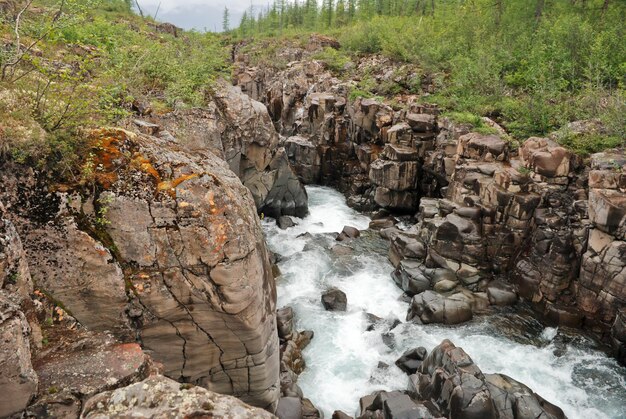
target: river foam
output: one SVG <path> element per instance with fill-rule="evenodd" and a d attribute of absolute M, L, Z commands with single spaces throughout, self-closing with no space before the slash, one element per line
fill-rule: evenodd
<path fill-rule="evenodd" d="M 354 414 L 360 397 L 377 390 L 406 389 L 408 379 L 393 363 L 405 350 L 421 345 L 430 350 L 446 338 L 463 347 L 484 373 L 504 373 L 524 383 L 543 397 L 562 408 L 569 418 L 620 418 L 626 416 L 626 372 L 616 361 L 608 357 L 588 338 L 553 328 L 545 328 L 528 314 L 519 314 L 512 310 L 476 319 L 468 324 L 452 327 L 403 323 L 382 337 L 386 325 L 367 331 L 366 312 L 385 318 L 404 320 L 408 306 L 401 298 L 402 292 L 392 281 L 390 275 L 392 268 L 374 234 L 354 241 L 355 252 L 341 252 L 330 248 L 340 245 L 333 238 L 346 225 L 366 230 L 370 219 L 349 208 L 341 194 L 327 187 L 308 187 L 310 214 L 296 226 L 285 230 L 279 229 L 273 220 L 265 220 L 263 224 L 270 249 L 281 256 L 279 264 L 282 275 L 277 281 L 279 307 L 288 305 L 294 307 L 298 330 L 314 330 L 315 337 L 304 353 L 307 368 L 301 375 L 298 382 L 306 396 L 329 417 L 337 409 Z M 344 313 L 324 311 L 320 301 L 321 293 L 331 286 L 340 287 L 348 296 L 348 310 Z M 378 368 L 379 361 L 388 364 L 388 368 Z"/>

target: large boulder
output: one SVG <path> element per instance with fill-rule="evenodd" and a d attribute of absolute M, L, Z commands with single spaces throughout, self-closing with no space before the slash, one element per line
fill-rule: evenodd
<path fill-rule="evenodd" d="M 458 293 L 448 297 L 433 291 L 425 291 L 413 297 L 407 316 L 407 320 L 418 319 L 425 324 L 432 323 L 456 324 L 471 320 L 473 316 L 472 307 L 470 303 L 463 294 Z"/>
<path fill-rule="evenodd" d="M 497 412 L 484 375 L 465 352 L 448 340 L 444 340 L 441 344 L 434 348 L 422 363 L 418 375 L 418 392 L 420 397 L 425 400 L 429 400 L 439 405 L 446 417 L 450 417 L 462 419 L 491 418 L 498 418 Z"/>
<path fill-rule="evenodd" d="M 84 326 L 95 331 L 110 331 L 122 341 L 139 341 L 156 361 L 163 363 L 165 375 L 223 393 L 235 395 L 252 404 L 263 407 L 273 406 L 279 398 L 279 356 L 275 309 L 276 293 L 269 258 L 252 195 L 226 163 L 208 150 L 189 150 L 177 141 L 118 129 L 102 129 L 91 133 L 92 153 L 84 165 L 93 169 L 90 186 L 79 193 L 39 191 L 35 188 L 22 186 L 27 180 L 20 178 L 4 184 L 21 193 L 21 205 L 12 208 L 22 234 L 33 277 Z M 33 209 L 41 206 L 46 203 L 46 218 Z"/>
<path fill-rule="evenodd" d="M 503 419 L 532 419 L 536 418 L 557 419 L 565 419 L 566 417 L 562 410 L 558 407 L 547 401 L 523 384 L 503 374 L 485 374 L 485 380 L 498 414 L 498 418 Z"/>
<path fill-rule="evenodd" d="M 273 125 L 265 105 L 250 98 L 242 92 L 240 88 L 221 81 L 215 90 L 214 97 L 224 124 L 221 138 L 224 156 L 230 167 L 241 179 L 244 185 L 252 191 L 255 203 L 259 211 L 276 218 L 281 215 L 291 215 L 302 217 L 308 212 L 308 199 L 304 188 L 290 166 L 287 154 L 283 148 L 279 146 L 279 137 Z"/>
<path fill-rule="evenodd" d="M 82 412 L 81 418 L 100 419 L 115 417 L 145 417 L 162 418 L 185 417 L 238 418 L 246 419 L 259 418 L 276 418 L 272 414 L 264 410 L 252 407 L 233 397 L 216 393 L 197 386 L 182 384 L 162 376 L 153 376 L 145 380 L 116 390 L 100 393 L 87 401 Z"/>
<path fill-rule="evenodd" d="M 347 305 L 347 299 L 346 294 L 342 291 L 336 288 L 331 288 L 323 294 L 321 299 L 323 305 L 326 310 L 331 311 L 346 311 Z"/>

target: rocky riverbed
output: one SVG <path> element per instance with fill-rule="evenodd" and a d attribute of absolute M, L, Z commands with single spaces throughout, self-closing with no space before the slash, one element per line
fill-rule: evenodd
<path fill-rule="evenodd" d="M 278 265 L 282 274 L 277 280 L 279 307 L 288 305 L 294 309 L 296 330 L 312 330 L 315 336 L 304 352 L 305 368 L 297 381 L 304 394 L 328 417 L 337 409 L 352 415 L 358 412 L 360 398 L 378 390 L 407 390 L 407 376 L 394 363 L 407 350 L 421 346 L 430 351 L 446 339 L 463 348 L 484 373 L 502 373 L 522 382 L 550 402 L 560 407 L 569 418 L 607 417 L 619 418 L 626 401 L 626 374 L 621 366 L 592 338 L 567 327 L 550 327 L 539 321 L 528 306 L 521 304 L 511 307 L 492 309 L 489 314 L 476 316 L 471 322 L 456 326 L 424 325 L 405 321 L 410 304 L 392 278 L 393 267 L 387 258 L 389 243 L 377 231 L 367 230 L 370 219 L 349 208 L 342 194 L 326 187 L 308 187 L 310 214 L 304 219 L 293 218 L 296 225 L 283 230 L 272 220 L 265 221 L 263 225 L 270 249 L 278 254 Z M 348 309 L 344 312 L 326 311 L 320 300 L 321 294 L 332 286 L 346 292 Z M 334 239 L 346 224 L 363 230 L 359 238 L 339 242 Z"/>

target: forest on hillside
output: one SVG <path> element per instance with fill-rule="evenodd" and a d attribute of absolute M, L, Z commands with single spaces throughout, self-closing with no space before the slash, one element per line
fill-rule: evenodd
<path fill-rule="evenodd" d="M 243 16 L 238 28 L 230 32 L 239 39 L 289 37 L 319 31 L 335 37 L 342 43 L 339 52 L 330 51 L 325 58 L 336 64 L 362 54 L 381 54 L 396 61 L 419 64 L 425 74 L 433 75 L 439 88 L 428 100 L 457 113 L 492 117 L 504 123 L 511 134 L 519 138 L 546 134 L 574 120 L 600 118 L 606 126 L 608 137 L 567 144 L 583 153 L 621 143 L 626 136 L 626 127 L 623 116 L 626 112 L 624 88 L 626 80 L 625 2 L 611 0 L 419 0 L 279 0 L 262 10 L 249 9 Z M 360 90 L 365 94 L 372 90 L 366 81 Z"/>

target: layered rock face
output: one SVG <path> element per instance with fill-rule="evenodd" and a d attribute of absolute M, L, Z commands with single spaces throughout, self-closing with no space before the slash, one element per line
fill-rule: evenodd
<path fill-rule="evenodd" d="M 417 210 L 421 186 L 418 181 L 426 151 L 432 149 L 437 130 L 435 110 L 414 104 L 403 111 L 397 111 L 377 100 L 360 98 L 352 101 L 347 98 L 351 84 L 342 82 L 331 75 L 320 62 L 309 60 L 291 62 L 286 70 L 277 73 L 267 69 L 246 66 L 246 56 L 240 56 L 235 75 L 235 83 L 253 98 L 265 102 L 279 132 L 286 137 L 283 142 L 290 161 L 302 182 L 331 185 L 346 193 L 352 206 L 365 210 L 378 206 L 400 212 L 411 212 Z"/>
<path fill-rule="evenodd" d="M 623 354 L 623 331 L 619 314 L 626 302 L 624 275 L 625 255 L 622 250 L 626 193 L 622 183 L 625 169 L 623 150 L 592 155 L 590 167 L 585 167 L 578 158 L 548 138 L 530 138 L 513 154 L 508 143 L 498 136 L 468 133 L 444 121 L 435 148 L 423 165 L 445 185 L 441 190 L 443 198 L 421 198 L 416 224 L 405 231 L 392 229 L 384 233 L 391 239 L 390 259 L 396 268 L 394 278 L 409 295 L 415 295 L 408 317 L 424 322 L 458 323 L 491 306 L 514 304 L 519 296 L 530 302 L 551 321 L 564 325 L 587 328 L 598 333 L 606 340 L 611 340 L 618 354 Z"/>
<path fill-rule="evenodd" d="M 162 132 L 166 133 L 164 138 L 174 137 L 191 150 L 208 151 L 227 161 L 230 168 L 251 192 L 258 211 L 275 218 L 285 215 L 302 217 L 308 213 L 308 199 L 305 190 L 289 163 L 285 149 L 279 143 L 279 136 L 273 125 L 265 105 L 242 93 L 241 89 L 230 85 L 223 81 L 217 81 L 212 94 L 212 100 L 206 108 L 178 111 L 163 115 L 150 117 L 148 121 L 134 121 L 134 125 L 146 134 L 153 135 Z"/>
<path fill-rule="evenodd" d="M 526 139 L 518 149 L 512 147 L 502 128 L 487 118 L 482 122 L 494 133 L 472 132 L 472 125 L 455 123 L 439 116 L 436 108 L 420 104 L 418 96 L 398 95 L 393 108 L 379 100 L 359 98 L 350 101 L 348 93 L 355 82 L 338 80 L 305 50 L 282 57 L 292 59 L 286 70 L 274 71 L 247 66 L 247 57 L 241 54 L 236 60 L 235 81 L 247 93 L 267 104 L 275 125 L 285 137 L 284 144 L 296 172 L 304 183 L 331 184 L 346 193 L 350 205 L 362 210 L 384 209 L 394 213 L 415 214 L 415 223 L 407 229 L 388 229 L 394 219 L 375 220 L 372 225 L 391 241 L 390 259 L 396 268 L 392 278 L 413 300 L 407 318 L 422 322 L 460 323 L 491 307 L 514 304 L 520 297 L 533 303 L 537 310 L 556 323 L 590 329 L 614 345 L 619 359 L 624 360 L 625 346 L 624 307 L 626 302 L 624 237 L 626 199 L 624 150 L 617 150 L 594 155 L 587 163 L 557 144 L 556 137 Z M 390 80 L 403 85 L 391 64 L 368 72 L 381 84 Z M 575 136 L 597 123 L 573 123 L 569 128 Z M 362 71 L 367 64 L 376 58 L 365 57 L 355 64 Z"/>
<path fill-rule="evenodd" d="M 31 273 L 38 286 L 63 304 L 65 309 L 85 327 L 95 332 L 109 331 L 121 342 L 138 342 L 155 360 L 164 364 L 165 374 L 178 381 L 192 383 L 216 392 L 231 394 L 257 406 L 272 407 L 279 397 L 279 358 L 275 311 L 275 289 L 268 256 L 252 195 L 225 162 L 206 149 L 189 152 L 168 132 L 155 132 L 158 136 L 133 133 L 118 128 L 92 132 L 92 151 L 85 165 L 89 169 L 88 188 L 59 185 L 56 192 L 51 192 L 26 172 L 23 177 L 3 170 L 4 199 L 24 242 Z"/>
<path fill-rule="evenodd" d="M 21 241 L 14 226 L 5 216 L 5 209 L 0 202 L 0 417 L 7 417 L 24 409 L 36 394 L 39 380 L 33 368 L 31 360 L 31 328 L 23 310 L 29 294 L 34 290 Z"/>

